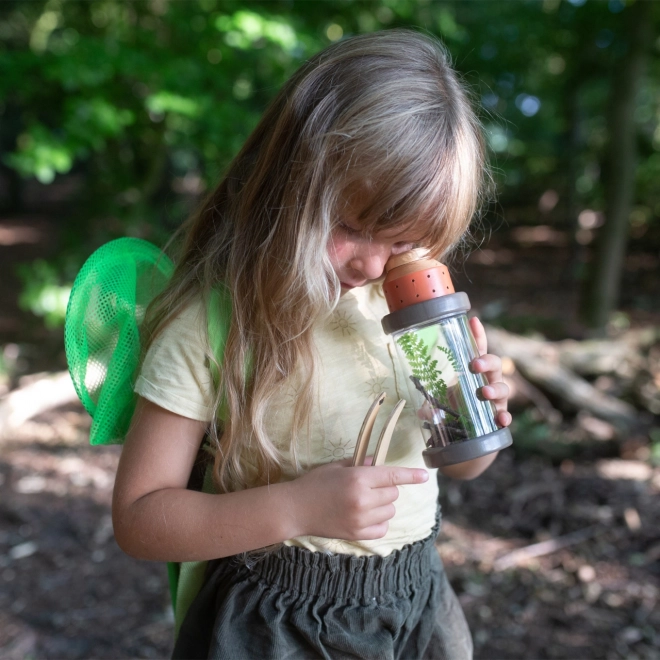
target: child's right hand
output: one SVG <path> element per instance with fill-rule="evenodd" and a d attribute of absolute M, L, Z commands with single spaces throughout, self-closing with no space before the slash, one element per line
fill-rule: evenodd
<path fill-rule="evenodd" d="M 430 477 L 425 469 L 383 466 L 374 467 L 370 466 L 352 467 L 350 459 L 327 464 L 314 469 L 292 482 L 292 512 L 295 517 L 294 524 L 297 528 L 296 536 L 308 535 L 349 540 L 369 540 L 381 538 L 387 533 L 389 521 L 395 514 L 394 502 L 399 496 L 398 486 L 424 483 Z"/>

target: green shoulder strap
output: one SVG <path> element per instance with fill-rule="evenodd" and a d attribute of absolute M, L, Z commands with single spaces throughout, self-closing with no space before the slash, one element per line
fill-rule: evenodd
<path fill-rule="evenodd" d="M 80 270 L 72 288 L 65 319 L 65 351 L 72 380 L 78 396 L 92 418 L 90 441 L 92 445 L 122 443 L 134 411 L 136 400 L 133 389 L 141 357 L 140 328 L 148 305 L 166 286 L 174 271 L 174 265 L 155 244 L 136 238 L 120 238 L 104 245 L 91 255 Z M 209 337 L 216 360 L 209 366 L 217 388 L 231 314 L 231 299 L 227 287 L 217 287 L 211 294 L 207 316 Z M 168 563 L 168 574 L 177 630 L 203 579 L 205 562 Z M 213 492 L 209 472 L 204 485 L 205 492 Z"/>
<path fill-rule="evenodd" d="M 220 379 L 219 368 L 222 364 L 232 311 L 232 302 L 227 287 L 222 285 L 212 290 L 209 302 L 209 307 L 207 311 L 208 325 L 208 333 L 212 351 L 215 357 L 216 361 L 210 364 L 210 369 L 214 385 L 217 389 Z M 220 418 L 225 417 L 220 410 Z"/>
<path fill-rule="evenodd" d="M 198 562 L 168 563 L 168 577 L 175 618 L 175 635 L 177 635 L 184 618 L 192 602 L 203 584 L 207 561 Z M 213 288 L 209 301 L 207 312 L 208 335 L 215 360 L 209 366 L 215 388 L 219 386 L 220 377 L 219 368 L 222 364 L 232 311 L 232 303 L 228 289 L 224 286 Z M 207 469 L 204 481 L 203 492 L 213 492 L 212 474 L 210 469 Z M 218 416 L 224 418 L 222 407 Z"/>

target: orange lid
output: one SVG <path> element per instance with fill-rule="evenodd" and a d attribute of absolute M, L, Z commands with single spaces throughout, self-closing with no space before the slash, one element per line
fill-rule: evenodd
<path fill-rule="evenodd" d="M 429 257 L 427 251 L 422 249 L 416 249 L 390 257 L 385 266 L 386 276 L 382 286 L 390 312 L 394 312 L 414 304 L 456 292 L 447 268 L 447 266 Z"/>

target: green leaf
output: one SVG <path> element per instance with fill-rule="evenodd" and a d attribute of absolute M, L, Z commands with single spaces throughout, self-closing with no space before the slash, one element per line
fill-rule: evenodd
<path fill-rule="evenodd" d="M 48 184 L 54 180 L 56 173 L 66 173 L 71 169 L 74 159 L 74 151 L 69 144 L 54 135 L 41 124 L 33 124 L 27 131 L 19 136 L 18 141 L 19 148 L 17 152 L 10 154 L 5 158 L 5 162 L 24 176 L 35 176 L 41 183 Z"/>
<path fill-rule="evenodd" d="M 163 90 L 147 97 L 145 101 L 145 105 L 150 112 L 156 114 L 164 114 L 170 112 L 185 116 L 191 118 L 195 118 L 199 115 L 201 107 L 198 100 Z"/>
<path fill-rule="evenodd" d="M 23 289 L 19 297 L 19 304 L 21 308 L 44 318 L 45 325 L 50 328 L 60 327 L 64 322 L 69 297 L 71 290 L 71 284 L 61 284 L 56 269 L 43 260 L 38 260 L 30 264 L 25 264 L 19 267 L 18 273 L 23 282 Z"/>

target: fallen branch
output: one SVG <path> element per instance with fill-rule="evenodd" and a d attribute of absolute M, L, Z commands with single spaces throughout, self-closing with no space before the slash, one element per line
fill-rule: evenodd
<path fill-rule="evenodd" d="M 530 559 L 550 554 L 567 547 L 580 543 L 593 537 L 604 530 L 601 526 L 595 525 L 571 533 L 542 542 L 533 544 L 527 546 L 508 553 L 495 560 L 493 564 L 493 571 L 500 571 L 515 567 Z"/>
<path fill-rule="evenodd" d="M 582 375 L 595 375 L 611 373 L 621 373 L 621 371 L 635 372 L 644 366 L 643 351 L 660 339 L 660 333 L 657 328 L 646 328 L 628 331 L 615 340 L 585 340 L 581 341 L 565 340 L 548 344 L 552 349 L 557 351 L 559 362 L 564 366 Z"/>
<path fill-rule="evenodd" d="M 570 339 L 554 342 L 507 333 L 527 351 L 539 355 L 550 361 L 561 365 L 580 375 L 596 375 L 625 372 L 629 375 L 644 367 L 643 351 L 660 339 L 660 330 L 652 327 L 627 332 L 614 340 L 604 339 L 583 340 L 579 341 Z"/>
<path fill-rule="evenodd" d="M 493 352 L 502 356 L 508 356 L 525 377 L 546 391 L 564 400 L 579 410 L 586 410 L 595 416 L 610 422 L 624 432 L 636 427 L 639 422 L 637 413 L 634 407 L 620 400 L 602 393 L 585 380 L 562 365 L 548 351 L 546 345 L 542 342 L 512 334 L 500 329 L 488 327 L 487 332 L 489 347 Z"/>
<path fill-rule="evenodd" d="M 460 414 L 447 405 L 442 403 L 434 396 L 429 393 L 424 387 L 419 379 L 414 376 L 409 376 L 410 379 L 413 383 L 415 387 L 424 397 L 431 407 L 442 410 L 458 419 L 460 418 Z"/>
<path fill-rule="evenodd" d="M 544 419 L 550 424 L 559 424 L 562 420 L 562 415 L 560 411 L 556 409 L 542 391 L 525 378 L 517 369 L 506 377 L 511 380 L 510 384 L 518 395 L 535 406 L 541 414 Z"/>
<path fill-rule="evenodd" d="M 29 383 L 11 391 L 0 400 L 0 438 L 8 436 L 25 422 L 48 410 L 77 401 L 78 398 L 67 370 L 62 372 L 41 374 L 31 378 Z"/>

